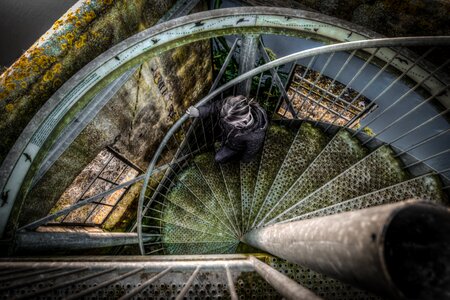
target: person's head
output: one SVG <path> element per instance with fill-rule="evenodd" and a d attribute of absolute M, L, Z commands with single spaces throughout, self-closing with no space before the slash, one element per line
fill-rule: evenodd
<path fill-rule="evenodd" d="M 223 105 L 220 112 L 220 116 L 224 122 L 229 124 L 238 129 L 242 129 L 251 126 L 254 122 L 254 118 L 251 111 L 251 107 L 252 101 L 241 95 L 237 96 L 232 96 L 228 97 L 224 100 Z"/>

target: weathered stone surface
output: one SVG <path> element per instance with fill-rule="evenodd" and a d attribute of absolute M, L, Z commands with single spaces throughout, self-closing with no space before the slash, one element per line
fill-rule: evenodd
<path fill-rule="evenodd" d="M 242 2 L 250 5 L 284 7 L 289 7 L 297 9 L 311 10 L 349 21 L 367 28 L 389 37 L 402 36 L 441 35 L 450 35 L 450 2 L 443 0 L 349 0 L 304 0 L 300 1 L 290 0 L 243 0 Z"/>
<path fill-rule="evenodd" d="M 9 68 L 0 77 L 0 131 L 2 135 L 0 142 L 0 162 L 2 162 L 11 147 L 19 136 L 22 130 L 47 99 L 68 79 L 90 61 L 109 48 L 126 38 L 154 24 L 175 1 L 147 0 L 128 1 L 94 0 L 86 0 L 60 18 L 48 32 L 44 35 Z M 151 8 L 152 14 L 143 14 L 144 7 Z"/>
<path fill-rule="evenodd" d="M 208 41 L 203 41 L 175 49 L 142 65 L 130 79 L 98 114 L 69 147 L 31 192 L 22 208 L 19 224 L 23 224 L 31 220 L 45 216 L 52 208 L 58 200 L 60 196 L 87 164 L 93 160 L 99 152 L 107 146 L 111 147 L 144 170 L 167 130 L 190 105 L 205 95 L 209 88 L 212 76 L 211 67 L 210 46 Z M 115 222 L 107 221 L 104 227 L 110 230 L 115 229 L 115 223 L 123 230 L 122 223 L 130 223 L 118 214 L 112 213 Z M 134 205 L 133 200 L 138 194 L 133 187 L 133 199 L 126 198 L 120 210 L 124 214 L 127 206 Z M 152 14 L 144 11 L 141 24 L 150 22 Z M 199 9 L 205 8 L 201 5 Z"/>

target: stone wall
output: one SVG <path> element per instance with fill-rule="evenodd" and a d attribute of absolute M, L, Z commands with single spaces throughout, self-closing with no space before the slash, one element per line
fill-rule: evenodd
<path fill-rule="evenodd" d="M 57 21 L 49 31 L 45 34 L 10 67 L 0 75 L 0 131 L 2 135 L 0 142 L 0 163 L 3 161 L 9 150 L 32 117 L 53 93 L 68 79 L 86 64 L 112 46 L 126 38 L 154 24 L 173 4 L 176 0 L 136 0 L 132 1 L 120 0 L 85 0 L 80 2 Z"/>
<path fill-rule="evenodd" d="M 153 154 L 166 132 L 186 109 L 190 105 L 205 96 L 211 84 L 212 79 L 211 50 L 209 41 L 202 41 L 171 50 L 143 64 L 128 81 L 82 132 L 64 153 L 55 163 L 31 192 L 25 201 L 20 213 L 18 224 L 22 225 L 32 220 L 45 216 L 54 206 L 61 195 L 88 163 L 92 161 L 101 150 L 109 146 L 140 167 L 145 170 Z M 124 230 L 135 214 L 135 200 L 139 193 L 140 184 L 135 184 L 121 202 L 121 206 L 112 216 L 112 221 L 106 222 L 105 228 L 109 230 Z M 148 23 L 153 17 L 150 8 L 144 8 L 143 17 Z M 203 2 L 196 10 L 207 9 Z"/>
<path fill-rule="evenodd" d="M 389 37 L 408 36 L 450 35 L 450 2 L 446 0 L 272 0 L 243 0 L 242 2 L 248 5 L 286 7 L 298 9 L 310 10 L 343 19 L 362 26 Z"/>

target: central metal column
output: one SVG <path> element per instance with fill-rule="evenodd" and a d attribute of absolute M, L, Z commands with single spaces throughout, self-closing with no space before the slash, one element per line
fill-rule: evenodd
<path fill-rule="evenodd" d="M 312 219 L 272 225 L 251 231 L 244 236 L 243 241 L 256 248 L 264 250 L 274 255 L 359 287 L 370 290 L 378 294 L 392 298 L 412 297 L 419 299 L 446 299 L 450 282 L 450 212 L 447 208 L 418 201 L 407 201 L 400 203 L 381 206 Z"/>
<path fill-rule="evenodd" d="M 243 74 L 249 71 L 254 69 L 255 67 L 258 51 L 259 35 L 244 35 L 240 43 L 240 48 L 239 71 L 239 75 Z M 247 97 L 251 94 L 250 93 L 252 80 L 252 78 L 245 80 L 238 84 L 237 91 L 237 95 L 243 95 Z"/>

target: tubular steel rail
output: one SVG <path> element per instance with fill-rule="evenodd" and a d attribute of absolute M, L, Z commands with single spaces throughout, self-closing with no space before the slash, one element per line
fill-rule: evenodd
<path fill-rule="evenodd" d="M 62 295 L 68 299 L 78 299 L 84 296 L 101 298 L 107 295 L 114 298 L 125 299 L 130 299 L 136 296 L 148 297 L 150 293 L 163 291 L 162 285 L 172 286 L 171 293 L 179 299 L 183 299 L 187 292 L 194 288 L 193 284 L 200 272 L 207 272 L 214 275 L 208 283 L 214 287 L 216 296 L 225 296 L 227 292 L 232 299 L 238 299 L 235 282 L 243 272 L 256 272 L 280 294 L 287 299 L 296 299 L 296 293 L 301 292 L 305 299 L 321 299 L 312 292 L 277 271 L 254 256 L 238 255 L 202 255 L 200 256 L 155 256 L 151 258 L 139 256 L 117 257 L 104 257 L 100 256 L 92 257 L 56 258 L 50 259 L 40 258 L 0 259 L 0 294 L 11 299 L 32 299 L 43 296 L 47 299 L 59 299 Z"/>

